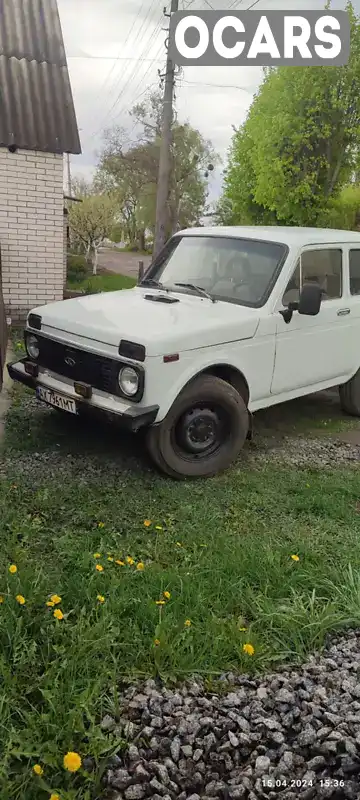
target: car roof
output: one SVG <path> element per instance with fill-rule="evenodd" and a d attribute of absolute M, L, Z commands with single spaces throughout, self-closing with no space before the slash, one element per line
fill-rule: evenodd
<path fill-rule="evenodd" d="M 353 242 L 360 245 L 360 232 L 344 230 L 336 230 L 328 228 L 295 227 L 277 226 L 214 226 L 210 227 L 189 228 L 179 231 L 177 235 L 208 236 L 219 236 L 252 239 L 270 241 L 281 243 L 294 247 L 309 244 L 344 243 L 349 243 Z"/>

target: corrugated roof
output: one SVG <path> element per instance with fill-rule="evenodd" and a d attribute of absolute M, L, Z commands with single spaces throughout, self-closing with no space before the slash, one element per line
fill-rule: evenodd
<path fill-rule="evenodd" d="M 81 153 L 81 148 L 57 4 L 57 0 L 0 0 L 0 146 L 15 145 L 19 148 L 55 153 L 69 152 L 75 154 Z"/>

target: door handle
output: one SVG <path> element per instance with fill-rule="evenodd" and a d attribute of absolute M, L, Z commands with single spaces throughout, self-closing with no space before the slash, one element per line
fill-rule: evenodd
<path fill-rule="evenodd" d="M 338 310 L 337 315 L 340 316 L 344 316 L 350 314 L 350 309 L 348 308 L 344 308 L 346 309 L 342 309 Z"/>

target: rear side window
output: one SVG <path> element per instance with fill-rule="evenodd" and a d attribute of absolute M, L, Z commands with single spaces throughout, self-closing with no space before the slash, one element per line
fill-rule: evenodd
<path fill-rule="evenodd" d="M 350 291 L 351 295 L 360 295 L 360 249 L 352 250 L 350 250 L 349 257 L 350 284 Z"/>

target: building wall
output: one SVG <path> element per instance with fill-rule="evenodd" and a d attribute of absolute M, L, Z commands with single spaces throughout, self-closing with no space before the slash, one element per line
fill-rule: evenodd
<path fill-rule="evenodd" d="M 0 242 L 2 262 L 2 281 L 4 300 L 7 312 L 13 323 L 23 320 L 30 308 L 63 299 L 64 273 L 63 157 L 59 155 L 20 150 L 13 154 L 6 149 L 0 147 Z"/>
<path fill-rule="evenodd" d="M 66 285 L 67 273 L 67 262 L 68 240 L 68 231 L 69 219 L 67 209 L 64 209 L 63 212 L 63 282 L 64 286 Z"/>

